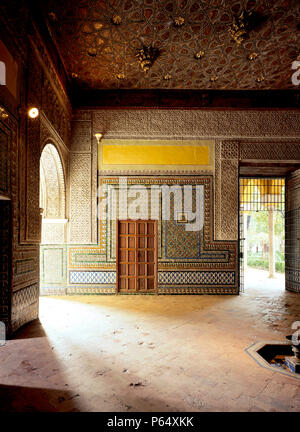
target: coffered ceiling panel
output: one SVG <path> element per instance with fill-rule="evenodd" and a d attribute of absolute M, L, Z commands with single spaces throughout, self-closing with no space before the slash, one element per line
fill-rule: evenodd
<path fill-rule="evenodd" d="M 201 1 L 193 0 L 162 1 L 150 0 L 79 0 L 75 2 L 70 0 L 48 0 L 43 3 L 43 10 L 49 29 L 61 55 L 70 79 L 75 86 L 93 89 L 137 88 L 144 89 L 239 89 L 243 90 L 258 89 L 296 89 L 291 80 L 292 72 L 292 63 L 300 53 L 300 4 L 298 0 L 252 0 L 240 1 L 206 0 Z M 152 45 L 154 54 L 154 63 L 147 72 L 143 71 L 137 55 L 138 50 Z M 230 29 L 236 32 L 234 38 Z M 232 27 L 234 21 L 237 27 Z"/>

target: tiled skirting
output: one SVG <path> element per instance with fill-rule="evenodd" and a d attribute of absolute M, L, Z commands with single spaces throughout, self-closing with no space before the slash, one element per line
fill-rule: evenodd
<path fill-rule="evenodd" d="M 170 284 L 181 285 L 189 284 L 196 285 L 234 285 L 235 281 L 235 272 L 224 272 L 210 271 L 206 272 L 200 271 L 171 271 L 167 272 L 159 272 L 158 280 L 160 284 L 166 285 Z"/>
<path fill-rule="evenodd" d="M 55 295 L 66 295 L 67 291 L 66 292 L 66 287 L 42 287 L 41 285 L 40 290 L 40 296 Z"/>
<path fill-rule="evenodd" d="M 70 295 L 85 294 L 116 294 L 116 289 L 115 285 L 98 285 L 90 286 L 92 285 L 86 286 L 79 286 L 75 285 L 67 288 L 66 293 Z"/>
<path fill-rule="evenodd" d="M 158 294 L 163 295 L 178 295 L 185 294 L 189 295 L 196 294 L 200 295 L 211 294 L 217 295 L 230 294 L 238 294 L 238 287 L 223 287 L 225 286 L 217 287 L 194 286 L 159 286 L 158 290 Z"/>
<path fill-rule="evenodd" d="M 112 284 L 116 283 L 116 272 L 106 271 L 70 271 L 69 276 L 70 285 L 71 284 Z"/>
<path fill-rule="evenodd" d="M 286 275 L 287 289 L 296 292 L 300 292 L 300 271 L 287 269 L 286 271 Z"/>
<path fill-rule="evenodd" d="M 223 286 L 219 287 L 199 286 L 158 286 L 158 295 L 180 295 L 184 294 L 189 295 L 199 295 L 212 294 L 217 295 L 234 294 L 238 294 L 238 287 Z M 53 288 L 49 288 L 49 291 L 42 294 L 43 295 L 66 295 L 97 294 L 112 295 L 116 294 L 116 285 L 74 285 L 70 286 L 66 289 L 62 290 L 59 288 L 55 289 Z M 153 295 L 153 293 L 145 293 L 133 292 L 127 294 L 131 295 Z M 119 295 L 124 295 L 127 293 L 122 293 Z"/>
<path fill-rule="evenodd" d="M 187 285 L 185 284 L 194 285 L 235 285 L 235 272 L 201 271 L 167 271 L 167 272 L 158 272 L 158 281 L 159 285 Z M 71 284 L 112 284 L 116 283 L 116 272 L 112 271 L 70 271 L 69 278 Z"/>

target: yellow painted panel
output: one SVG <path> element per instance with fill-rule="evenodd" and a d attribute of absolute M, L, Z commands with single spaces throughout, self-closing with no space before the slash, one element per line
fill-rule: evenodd
<path fill-rule="evenodd" d="M 209 162 L 209 148 L 206 146 L 187 145 L 183 146 L 163 145 L 137 145 L 133 146 L 123 145 L 103 145 L 103 165 L 110 165 L 118 164 L 127 165 L 207 165 Z"/>
<path fill-rule="evenodd" d="M 102 140 L 99 145 L 98 160 L 98 166 L 99 170 L 111 170 L 116 171 L 120 169 L 132 170 L 136 169 L 145 170 L 151 169 L 156 170 L 163 170 L 172 167 L 172 169 L 206 169 L 214 169 L 214 141 L 210 140 L 131 140 L 128 139 L 124 140 L 107 139 L 109 140 Z"/>

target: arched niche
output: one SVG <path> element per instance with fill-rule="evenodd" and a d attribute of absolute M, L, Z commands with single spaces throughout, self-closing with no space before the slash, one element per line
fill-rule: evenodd
<path fill-rule="evenodd" d="M 59 244 L 65 242 L 65 225 L 67 221 L 65 217 L 66 216 L 65 181 L 63 168 L 60 156 L 55 146 L 49 143 L 43 149 L 40 160 L 40 205 L 42 221 L 42 244 Z"/>

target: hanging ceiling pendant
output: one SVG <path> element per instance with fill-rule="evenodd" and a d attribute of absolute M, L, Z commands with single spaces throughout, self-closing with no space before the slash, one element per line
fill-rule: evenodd
<path fill-rule="evenodd" d="M 244 11 L 234 17 L 234 21 L 232 23 L 229 27 L 229 33 L 230 31 L 232 37 L 238 45 L 242 44 L 248 36 L 248 21 L 250 14 L 245 11 Z"/>
<path fill-rule="evenodd" d="M 137 57 L 141 67 L 144 72 L 147 73 L 154 63 L 156 59 L 157 59 L 161 51 L 157 48 L 152 46 L 152 43 L 149 47 L 143 44 L 141 48 L 137 50 L 136 57 Z"/>

